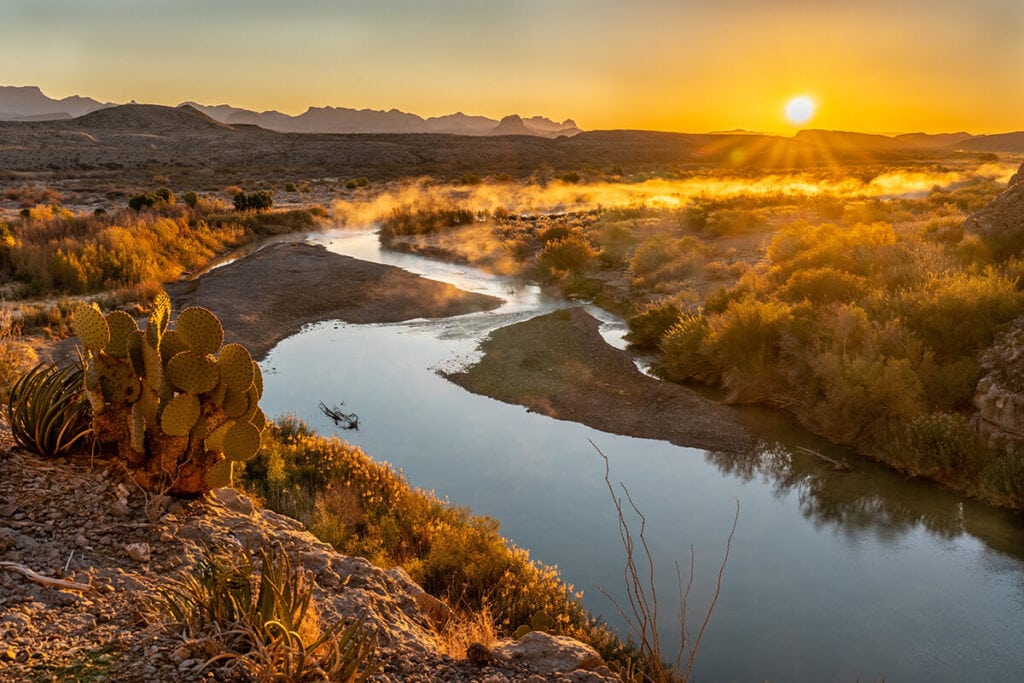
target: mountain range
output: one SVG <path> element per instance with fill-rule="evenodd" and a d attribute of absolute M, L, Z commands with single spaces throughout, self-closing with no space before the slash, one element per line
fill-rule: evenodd
<path fill-rule="evenodd" d="M 178 106 L 190 106 L 219 122 L 231 125 L 255 125 L 272 131 L 307 133 L 439 133 L 480 136 L 493 135 L 526 135 L 552 138 L 575 135 L 583 131 L 570 118 L 560 123 L 541 116 L 525 118 L 513 114 L 505 117 L 500 121 L 482 116 L 467 115 L 460 112 L 444 116 L 427 118 L 394 109 L 388 111 L 337 107 L 311 107 L 301 115 L 293 116 L 275 111 L 257 112 L 224 104 L 211 106 L 192 102 L 185 102 Z M 36 86 L 0 86 L 0 121 L 36 121 L 70 119 L 101 109 L 117 106 L 113 103 L 102 103 L 94 99 L 74 96 L 58 100 L 48 97 Z"/>

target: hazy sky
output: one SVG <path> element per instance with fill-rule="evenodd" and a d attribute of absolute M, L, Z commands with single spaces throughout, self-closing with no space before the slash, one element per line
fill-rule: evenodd
<path fill-rule="evenodd" d="M 788 99 L 805 94 L 818 105 L 806 127 L 886 132 L 908 131 L 989 133 L 1024 129 L 1024 0 L 539 0 L 0 0 L 0 85 L 39 85 L 51 98 L 79 94 L 106 101 L 176 104 L 186 100 L 300 114 L 309 105 L 402 110 L 429 116 L 460 111 L 497 117 L 509 113 L 575 119 L 581 127 L 703 131 L 739 128 L 777 132 L 796 130 L 783 114 Z"/>

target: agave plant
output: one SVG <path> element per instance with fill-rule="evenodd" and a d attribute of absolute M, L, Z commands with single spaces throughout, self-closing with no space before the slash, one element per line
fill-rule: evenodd
<path fill-rule="evenodd" d="M 83 370 L 77 365 L 61 367 L 48 363 L 40 363 L 25 373 L 12 387 L 6 405 L 6 415 L 16 442 L 23 447 L 45 457 L 55 457 L 68 452 L 83 441 L 91 432 L 89 404 L 83 392 Z"/>
<path fill-rule="evenodd" d="M 246 675 L 257 680 L 314 681 L 327 680 L 345 683 L 361 683 L 377 671 L 376 638 L 365 627 L 365 616 L 350 622 L 337 621 L 325 628 L 319 627 L 312 598 L 312 588 L 304 571 L 294 566 L 283 551 L 266 547 L 258 549 L 259 579 L 255 578 L 257 564 L 246 550 L 233 555 L 207 549 L 193 572 L 161 591 L 161 605 L 171 621 L 191 636 L 205 635 L 219 638 L 224 651 L 206 662 L 206 666 L 224 662 L 233 667 L 240 667 Z"/>

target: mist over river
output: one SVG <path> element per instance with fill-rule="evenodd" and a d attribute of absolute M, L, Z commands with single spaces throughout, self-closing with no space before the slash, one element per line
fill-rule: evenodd
<path fill-rule="evenodd" d="M 601 585 L 625 604 L 622 549 L 614 510 L 603 480 L 604 466 L 590 439 L 610 458 L 612 481 L 624 483 L 648 520 L 647 533 L 656 564 L 664 643 L 678 640 L 675 562 L 687 567 L 691 543 L 697 558 L 689 607 L 691 630 L 696 631 L 711 598 L 737 500 L 740 515 L 718 605 L 696 658 L 697 681 L 1016 681 L 1024 674 L 1024 518 L 972 503 L 933 484 L 911 480 L 812 437 L 771 411 L 748 410 L 744 421 L 761 442 L 756 453 L 738 456 L 604 433 L 467 392 L 437 374 L 473 362 L 479 342 L 495 329 L 573 304 L 543 296 L 539 288 L 465 267 L 381 250 L 371 230 L 337 230 L 309 236 L 332 251 L 398 267 L 469 290 L 503 297 L 508 303 L 494 311 L 444 319 L 379 325 L 319 323 L 280 343 L 261 364 L 267 381 L 262 406 L 268 414 L 295 413 L 324 434 L 337 434 L 403 471 L 410 483 L 499 520 L 503 534 L 540 561 L 558 566 L 564 579 L 584 592 L 585 606 L 623 632 L 625 623 L 594 585 Z M 360 431 L 340 433 L 318 409 L 318 402 L 340 403 L 360 417 Z M 621 345 L 622 322 L 595 308 L 588 309 L 602 321 L 605 338 Z M 850 461 L 854 471 L 838 472 L 800 448 L 809 448 Z"/>

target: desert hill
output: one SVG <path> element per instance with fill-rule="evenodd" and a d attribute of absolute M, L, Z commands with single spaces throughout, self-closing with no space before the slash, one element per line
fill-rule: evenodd
<path fill-rule="evenodd" d="M 221 123 L 192 107 L 169 108 L 157 105 L 129 104 L 100 109 L 75 119 L 75 124 L 88 131 L 125 131 L 134 130 L 140 133 L 149 133 L 217 130 L 232 130 L 230 126 Z"/>

